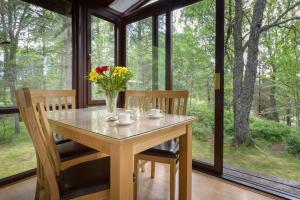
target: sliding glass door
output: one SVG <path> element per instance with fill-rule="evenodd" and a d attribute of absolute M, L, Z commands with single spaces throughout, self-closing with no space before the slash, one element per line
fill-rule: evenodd
<path fill-rule="evenodd" d="M 197 120 L 193 126 L 193 159 L 212 165 L 214 164 L 215 128 L 215 92 L 214 88 L 215 68 L 215 5 L 214 1 L 204 1 L 173 11 L 172 16 L 172 22 L 173 30 L 172 34 L 173 48 L 172 56 L 173 72 L 173 90 L 189 90 L 188 114 L 196 116 Z"/>

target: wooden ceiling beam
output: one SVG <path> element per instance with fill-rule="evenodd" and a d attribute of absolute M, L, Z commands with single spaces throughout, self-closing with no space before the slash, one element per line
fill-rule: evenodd
<path fill-rule="evenodd" d="M 87 0 L 86 3 L 87 7 L 89 8 L 96 9 L 106 7 L 107 7 L 115 0 Z"/>
<path fill-rule="evenodd" d="M 118 24 L 122 21 L 121 20 L 122 13 L 119 12 L 109 7 L 100 7 L 102 8 L 92 9 L 91 10 L 91 14 L 106 20 L 116 24 Z"/>
<path fill-rule="evenodd" d="M 56 12 L 63 15 L 69 15 L 69 17 L 72 13 L 72 4 L 70 1 L 66 1 L 60 0 L 54 1 L 36 0 L 23 0 L 23 1 L 28 3 L 31 4 L 44 8 L 48 10 Z"/>

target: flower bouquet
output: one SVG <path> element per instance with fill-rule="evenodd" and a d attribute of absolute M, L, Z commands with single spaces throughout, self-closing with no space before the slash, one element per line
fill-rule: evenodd
<path fill-rule="evenodd" d="M 133 73 L 126 67 L 120 66 L 99 66 L 101 67 L 97 67 L 90 72 L 88 77 L 91 82 L 96 84 L 100 86 L 100 88 L 101 88 L 99 92 L 101 92 L 105 93 L 106 99 L 106 105 L 108 113 L 115 113 L 116 109 L 118 93 L 121 91 L 124 91 L 126 87 L 126 83 L 133 77 Z"/>

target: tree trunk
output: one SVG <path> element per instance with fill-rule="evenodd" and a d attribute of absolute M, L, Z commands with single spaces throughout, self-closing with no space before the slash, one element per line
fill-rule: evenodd
<path fill-rule="evenodd" d="M 276 121 L 279 122 L 279 114 L 277 110 L 277 104 L 275 96 L 276 92 L 276 87 L 274 83 L 276 81 L 275 78 L 276 78 L 274 73 L 276 73 L 276 67 L 273 66 L 272 69 L 273 73 L 271 77 L 272 81 L 272 85 L 270 91 L 270 104 L 272 109 L 271 118 L 271 119 Z"/>
<path fill-rule="evenodd" d="M 207 101 L 208 105 L 210 105 L 211 99 L 211 91 L 212 87 L 210 83 L 211 83 L 210 79 L 207 79 L 206 84 L 207 97 Z"/>
<path fill-rule="evenodd" d="M 10 92 L 11 101 L 13 106 L 16 106 L 15 89 L 16 91 L 16 78 L 17 74 L 16 65 L 16 57 L 17 45 L 17 41 L 14 40 L 14 38 L 11 38 L 11 46 L 8 51 L 7 49 L 6 51 L 4 67 L 5 68 L 4 73 L 4 77 L 8 84 Z M 18 134 L 20 133 L 19 119 L 19 115 L 17 113 L 15 116 L 14 114 L 15 124 L 15 133 Z"/>
<path fill-rule="evenodd" d="M 259 50 L 258 47 L 260 34 L 259 33 L 262 22 L 263 17 L 263 13 L 265 9 L 266 4 L 266 0 L 256 0 L 253 11 L 252 19 L 250 27 L 250 31 L 248 43 L 247 62 L 245 66 L 243 54 L 244 56 L 243 37 L 242 31 L 243 13 L 243 5 L 242 0 L 236 0 L 235 7 L 235 19 L 233 35 L 234 37 L 234 51 L 235 55 L 234 59 L 235 61 L 233 73 L 233 86 L 234 118 L 235 139 L 235 143 L 238 147 L 242 144 L 253 144 L 249 123 L 249 118 L 253 97 L 257 73 L 258 58 L 258 54 Z"/>
<path fill-rule="evenodd" d="M 261 70 L 262 71 L 260 67 L 259 71 L 258 82 L 258 105 L 257 112 L 260 117 L 261 115 L 262 111 L 262 107 L 261 103 L 262 105 L 261 94 L 261 88 L 262 82 L 261 78 L 262 74 Z"/>
<path fill-rule="evenodd" d="M 286 124 L 289 126 L 291 126 L 291 109 L 289 108 L 287 108 L 286 113 Z"/>

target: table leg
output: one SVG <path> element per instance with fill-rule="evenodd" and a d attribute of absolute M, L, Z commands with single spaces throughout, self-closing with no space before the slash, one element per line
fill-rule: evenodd
<path fill-rule="evenodd" d="M 125 144 L 116 145 L 112 145 L 111 148 L 111 155 L 110 160 L 111 158 L 110 165 L 111 163 L 110 170 L 110 199 L 113 200 L 133 200 L 133 173 L 134 169 L 133 166 L 134 158 L 133 154 L 132 147 L 131 145 L 125 143 Z"/>
<path fill-rule="evenodd" d="M 185 127 L 187 128 L 186 132 L 187 133 L 179 137 L 180 148 L 179 165 L 179 200 L 191 200 L 192 176 L 192 124 L 189 124 Z"/>

